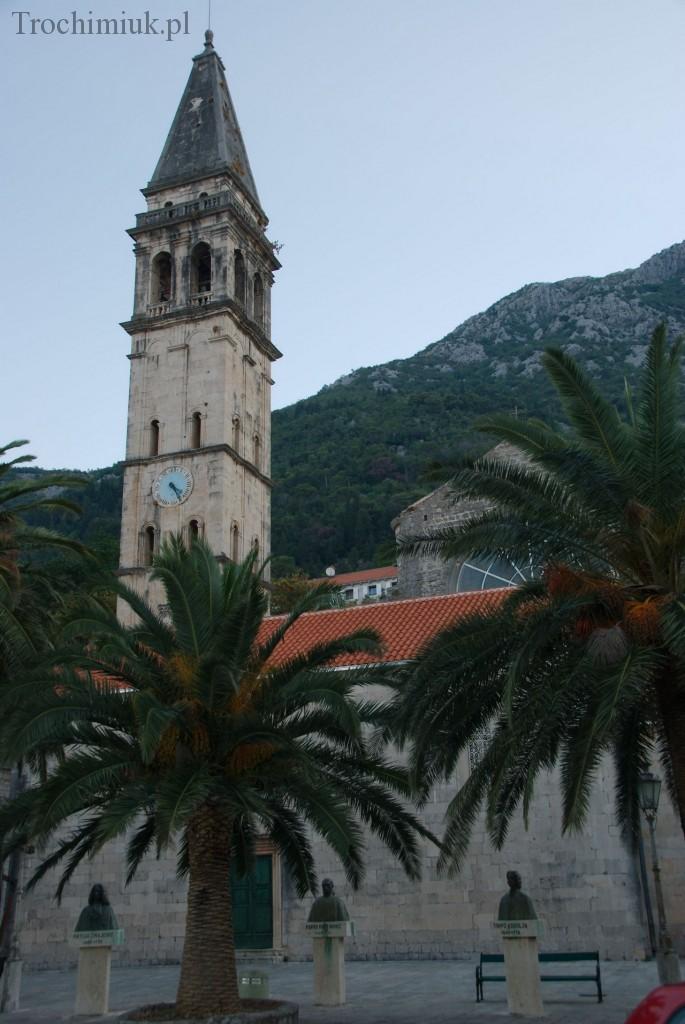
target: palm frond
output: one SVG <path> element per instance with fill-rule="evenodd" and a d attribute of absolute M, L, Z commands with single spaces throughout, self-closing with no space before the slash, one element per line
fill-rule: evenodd
<path fill-rule="evenodd" d="M 542 358 L 543 365 L 553 383 L 575 433 L 590 450 L 600 454 L 615 473 L 623 465 L 629 445 L 629 435 L 614 406 L 599 393 L 591 379 L 574 360 L 560 349 L 547 348 Z"/>

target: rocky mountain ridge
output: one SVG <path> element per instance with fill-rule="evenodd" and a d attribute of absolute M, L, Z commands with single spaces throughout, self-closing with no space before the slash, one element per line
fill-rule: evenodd
<path fill-rule="evenodd" d="M 399 366 L 419 360 L 443 373 L 455 372 L 459 366 L 486 362 L 494 379 L 507 375 L 532 377 L 541 370 L 540 357 L 546 345 L 558 344 L 593 371 L 600 368 L 602 361 L 640 365 L 646 346 L 645 341 L 657 320 L 665 319 L 673 331 L 680 332 L 684 326 L 683 298 L 685 293 L 685 242 L 675 244 L 651 257 L 638 267 L 600 277 L 574 277 L 551 283 L 531 283 L 497 301 L 485 311 L 471 317 L 447 335 L 407 360 L 396 361 L 370 370 L 375 391 L 392 391 L 400 374 Z M 337 381 L 333 386 L 346 385 L 366 371 L 358 370 Z"/>

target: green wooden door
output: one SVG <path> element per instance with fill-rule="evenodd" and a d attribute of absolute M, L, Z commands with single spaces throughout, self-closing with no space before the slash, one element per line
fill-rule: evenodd
<path fill-rule="evenodd" d="M 252 872 L 244 878 L 237 879 L 232 871 L 231 877 L 236 949 L 267 949 L 273 947 L 272 862 L 271 854 L 257 856 Z"/>

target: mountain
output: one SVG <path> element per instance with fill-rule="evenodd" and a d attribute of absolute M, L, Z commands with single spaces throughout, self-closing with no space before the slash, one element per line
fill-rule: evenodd
<path fill-rule="evenodd" d="M 430 462 L 445 462 L 464 452 L 485 447 L 471 425 L 478 415 L 502 409 L 557 419 L 560 411 L 541 370 L 540 355 L 547 345 L 561 346 L 584 365 L 607 395 L 621 403 L 625 379 L 632 380 L 642 360 L 651 331 L 660 320 L 666 320 L 674 334 L 685 332 L 685 241 L 656 254 L 637 268 L 599 278 L 577 277 L 553 283 L 530 284 L 504 298 L 410 358 L 355 370 L 313 396 L 273 413 L 273 470 L 272 547 L 282 569 L 295 564 L 317 577 L 329 563 L 342 571 L 393 561 L 391 521 L 401 509 L 436 485 L 425 477 Z M 62 524 L 71 532 L 105 549 L 110 560 L 117 540 L 121 495 L 121 466 L 90 473 L 88 485 L 76 498 L 85 508 L 81 522 Z M 58 516 L 50 524 L 61 526 Z"/>
<path fill-rule="evenodd" d="M 540 357 L 546 345 L 560 346 L 582 363 L 607 395 L 621 403 L 625 378 L 632 379 L 642 360 L 649 337 L 657 321 L 666 320 L 675 335 L 685 331 L 685 242 L 670 246 L 638 267 L 599 278 L 577 277 L 553 283 L 528 284 L 464 323 L 412 357 L 354 371 L 312 396 L 273 414 L 273 551 L 292 555 L 297 564 L 318 576 L 328 563 L 344 571 L 385 560 L 379 547 L 393 538 L 388 523 L 406 505 L 436 485 L 424 478 L 430 461 L 444 461 L 485 444 L 471 429 L 476 416 L 497 410 L 557 418 L 560 410 L 541 369 Z"/>

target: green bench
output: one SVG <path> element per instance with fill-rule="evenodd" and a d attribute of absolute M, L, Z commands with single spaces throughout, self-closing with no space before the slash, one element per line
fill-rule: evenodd
<path fill-rule="evenodd" d="M 541 973 L 541 982 L 591 982 L 596 983 L 598 1002 L 602 1002 L 603 998 L 599 959 L 599 952 L 580 952 L 576 953 L 538 953 L 539 964 L 562 963 L 592 963 L 596 966 L 594 973 L 556 974 Z M 483 1001 L 483 983 L 488 982 L 505 982 L 505 974 L 485 974 L 483 969 L 486 964 L 504 964 L 504 954 L 488 954 L 480 953 L 480 963 L 476 968 L 476 996 L 477 1002 Z"/>

